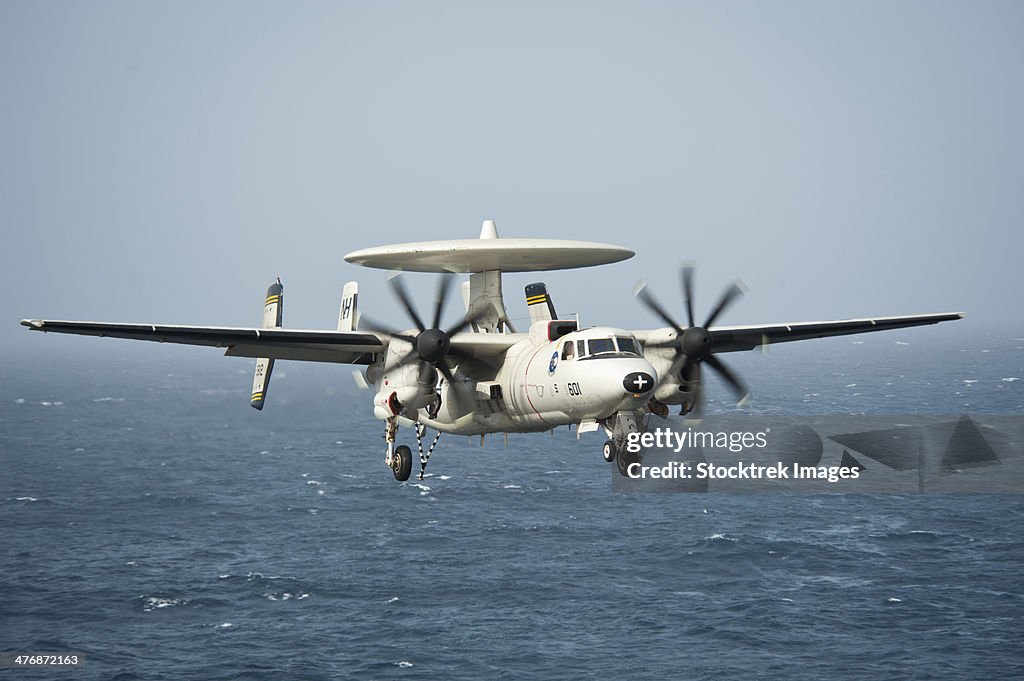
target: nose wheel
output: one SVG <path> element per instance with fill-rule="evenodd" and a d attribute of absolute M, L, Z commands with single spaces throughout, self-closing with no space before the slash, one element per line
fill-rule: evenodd
<path fill-rule="evenodd" d="M 617 452 L 613 440 L 607 440 L 604 445 L 602 454 L 605 462 L 612 463 L 616 458 Z"/>

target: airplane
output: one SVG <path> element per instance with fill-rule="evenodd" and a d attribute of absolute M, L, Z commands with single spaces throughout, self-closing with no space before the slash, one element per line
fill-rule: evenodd
<path fill-rule="evenodd" d="M 524 287 L 530 319 L 529 330 L 518 332 L 506 312 L 501 287 L 503 272 L 535 272 L 594 266 L 628 260 L 635 252 L 616 245 L 568 240 L 499 238 L 494 221 L 486 220 L 478 238 L 408 243 L 358 250 L 344 256 L 348 263 L 400 272 L 389 279 L 392 292 L 414 327 L 397 329 L 359 314 L 357 281 L 344 285 L 336 330 L 299 330 L 282 328 L 283 286 L 279 278 L 267 291 L 261 324 L 258 328 L 212 327 L 49 320 L 21 320 L 29 330 L 219 347 L 229 356 L 257 358 L 250 404 L 261 411 L 266 401 L 275 360 L 345 363 L 364 368 L 353 372 L 359 385 L 374 390 L 373 415 L 385 424 L 385 463 L 399 482 L 410 479 L 414 459 L 410 446 L 396 444 L 400 425 L 412 429 L 418 450 L 420 480 L 442 433 L 473 436 L 514 433 L 550 431 L 560 426 L 575 426 L 576 435 L 602 430 L 607 437 L 601 455 L 622 474 L 641 457 L 625 448 L 631 433 L 644 432 L 652 416 L 667 419 L 670 406 L 679 405 L 681 415 L 692 414 L 702 401 L 702 370 L 705 365 L 721 376 L 744 405 L 749 396 L 746 385 L 718 355 L 786 342 L 928 325 L 963 318 L 961 312 L 743 326 L 715 326 L 720 316 L 743 292 L 738 282 L 729 285 L 701 324 L 696 323 L 693 301 L 693 266 L 683 265 L 681 275 L 686 321 L 685 327 L 640 283 L 634 295 L 668 326 L 651 330 L 628 330 L 610 326 L 580 327 L 577 319 L 560 318 L 543 282 Z M 419 314 L 403 282 L 401 271 L 439 273 L 430 325 Z M 470 275 L 460 286 L 464 310 L 461 320 L 443 329 L 442 320 L 455 274 Z M 435 434 L 426 451 L 423 441 L 429 427 Z"/>

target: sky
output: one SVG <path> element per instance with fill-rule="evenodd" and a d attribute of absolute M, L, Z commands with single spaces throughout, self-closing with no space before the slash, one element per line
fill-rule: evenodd
<path fill-rule="evenodd" d="M 0 342 L 10 346 L 40 340 L 17 325 L 24 318 L 256 326 L 266 288 L 279 275 L 286 288 L 285 327 L 333 329 L 343 284 L 358 279 L 363 311 L 381 321 L 404 324 L 385 284 L 387 273 L 344 263 L 349 251 L 398 242 L 476 237 L 483 219 L 495 219 L 501 236 L 595 240 L 635 249 L 634 259 L 596 269 L 506 275 L 504 286 L 508 313 L 524 326 L 523 285 L 545 280 L 561 314 L 578 313 L 584 323 L 649 328 L 661 325 L 630 293 L 640 278 L 683 319 L 678 269 L 683 260 L 697 262 L 697 315 L 703 318 L 729 280 L 741 278 L 749 292 L 719 323 L 738 324 L 948 311 L 966 311 L 965 331 L 1021 317 L 1024 192 L 1024 4 L 1017 2 L 118 2 L 46 2 L 0 1 L 0 280 L 7 294 L 0 304 Z M 435 275 L 409 274 L 422 309 L 430 306 Z"/>

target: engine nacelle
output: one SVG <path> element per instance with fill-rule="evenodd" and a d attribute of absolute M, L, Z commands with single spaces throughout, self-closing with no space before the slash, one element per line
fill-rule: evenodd
<path fill-rule="evenodd" d="M 383 419 L 400 415 L 415 418 L 415 411 L 422 408 L 436 412 L 440 400 L 436 392 L 437 380 L 437 371 L 430 364 L 420 361 L 409 362 L 403 366 L 396 366 L 413 351 L 411 344 L 399 338 L 393 338 L 389 344 L 388 350 L 378 363 L 367 371 L 367 376 L 375 378 L 377 390 L 374 400 L 374 413 L 376 418 Z"/>

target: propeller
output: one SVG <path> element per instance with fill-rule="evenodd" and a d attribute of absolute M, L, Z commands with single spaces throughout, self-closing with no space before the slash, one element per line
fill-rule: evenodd
<path fill-rule="evenodd" d="M 396 369 L 415 362 L 419 362 L 419 381 L 425 384 L 438 382 L 436 372 L 440 372 L 455 390 L 455 398 L 458 403 L 461 397 L 460 389 L 465 386 L 456 381 L 451 367 L 448 362 L 449 357 L 472 359 L 471 355 L 451 347 L 451 337 L 476 323 L 487 313 L 483 310 L 468 316 L 458 323 L 444 330 L 440 328 L 441 318 L 450 293 L 453 274 L 440 274 L 435 292 L 433 316 L 431 326 L 427 327 L 416 309 L 399 273 L 388 279 L 393 293 L 418 331 L 415 335 L 404 333 L 362 317 L 363 327 L 390 338 L 399 338 L 411 344 L 412 349 L 389 368 Z"/>
<path fill-rule="evenodd" d="M 670 376 L 678 374 L 683 382 L 696 388 L 699 403 L 701 363 L 705 363 L 718 373 L 734 391 L 741 406 L 750 396 L 745 384 L 728 365 L 714 355 L 714 340 L 710 329 L 719 316 L 745 291 L 737 281 L 727 287 L 702 325 L 696 326 L 693 309 L 693 280 L 694 266 L 684 265 L 681 272 L 682 289 L 688 325 L 685 329 L 676 321 L 648 290 L 645 283 L 639 282 L 633 293 L 653 312 L 676 331 L 676 338 L 659 343 L 648 343 L 647 346 L 661 348 L 670 347 L 675 349 L 676 355 L 669 371 Z"/>

